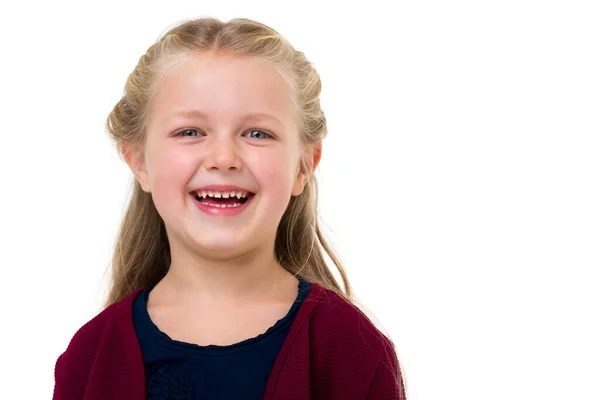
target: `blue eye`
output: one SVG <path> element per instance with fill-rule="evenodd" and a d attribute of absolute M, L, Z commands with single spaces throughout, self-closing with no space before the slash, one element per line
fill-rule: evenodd
<path fill-rule="evenodd" d="M 250 138 L 259 139 L 266 139 L 271 137 L 270 135 L 262 131 L 253 129 L 244 134 L 245 135 L 249 135 Z"/>
<path fill-rule="evenodd" d="M 253 129 L 243 135 L 255 139 L 267 139 L 273 137 L 265 132 L 259 130 Z M 177 136 L 187 137 L 191 137 L 204 136 L 204 133 L 196 129 L 190 128 L 189 129 L 185 129 L 177 133 Z M 195 132 L 197 135 L 192 134 Z"/>
<path fill-rule="evenodd" d="M 190 136 L 186 135 L 186 133 L 191 132 L 196 132 L 202 135 L 202 133 L 196 129 L 186 129 L 178 133 L 178 136 L 191 137 L 193 136 Z"/>

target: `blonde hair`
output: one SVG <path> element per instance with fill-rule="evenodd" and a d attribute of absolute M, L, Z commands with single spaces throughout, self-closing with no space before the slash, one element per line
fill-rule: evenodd
<path fill-rule="evenodd" d="M 148 114 L 158 83 L 166 69 L 186 59 L 188 55 L 204 50 L 245 57 L 259 57 L 271 63 L 279 72 L 290 88 L 297 115 L 300 139 L 305 146 L 317 143 L 327 135 L 326 119 L 320 105 L 321 82 L 318 73 L 302 52 L 298 51 L 276 31 L 266 25 L 247 19 L 234 19 L 225 23 L 213 18 L 203 18 L 184 22 L 168 30 L 139 60 L 138 64 L 127 79 L 123 96 L 108 116 L 105 127 L 120 152 L 122 144 L 143 149 Z M 170 249 L 164 223 L 154 205 L 151 195 L 143 191 L 138 181 L 134 179 L 131 198 L 119 230 L 112 259 L 112 275 L 105 307 L 119 301 L 139 287 L 154 285 L 166 275 L 170 264 Z M 278 227 L 275 242 L 275 257 L 287 271 L 336 292 L 354 304 L 353 293 L 343 266 L 326 240 L 318 223 L 316 177 L 312 176 L 299 196 L 292 197 Z M 342 290 L 326 263 L 325 253 L 337 268 L 343 282 Z M 303 168 L 310 168 L 310 160 L 302 159 Z"/>

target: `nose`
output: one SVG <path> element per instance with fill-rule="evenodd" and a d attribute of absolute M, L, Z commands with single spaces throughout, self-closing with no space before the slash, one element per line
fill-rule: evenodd
<path fill-rule="evenodd" d="M 232 138 L 223 137 L 219 138 L 214 138 L 212 142 L 208 147 L 207 152 L 207 156 L 205 160 L 205 166 L 207 170 L 219 170 L 223 171 L 240 170 L 242 167 L 242 163 L 238 153 L 239 153 L 238 146 Z"/>

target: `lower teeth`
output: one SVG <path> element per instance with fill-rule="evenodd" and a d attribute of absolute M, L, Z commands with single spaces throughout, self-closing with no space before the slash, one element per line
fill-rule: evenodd
<path fill-rule="evenodd" d="M 242 204 L 241 203 L 227 204 L 214 204 L 208 203 L 201 201 L 202 204 L 213 207 L 222 208 L 233 208 L 238 207 Z"/>

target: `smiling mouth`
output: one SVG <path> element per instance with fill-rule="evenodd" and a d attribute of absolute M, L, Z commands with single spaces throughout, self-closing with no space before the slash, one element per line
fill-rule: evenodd
<path fill-rule="evenodd" d="M 237 208 L 249 201 L 254 195 L 254 193 L 237 191 L 226 192 L 206 191 L 202 191 L 193 193 L 196 200 L 205 205 L 217 208 Z"/>

